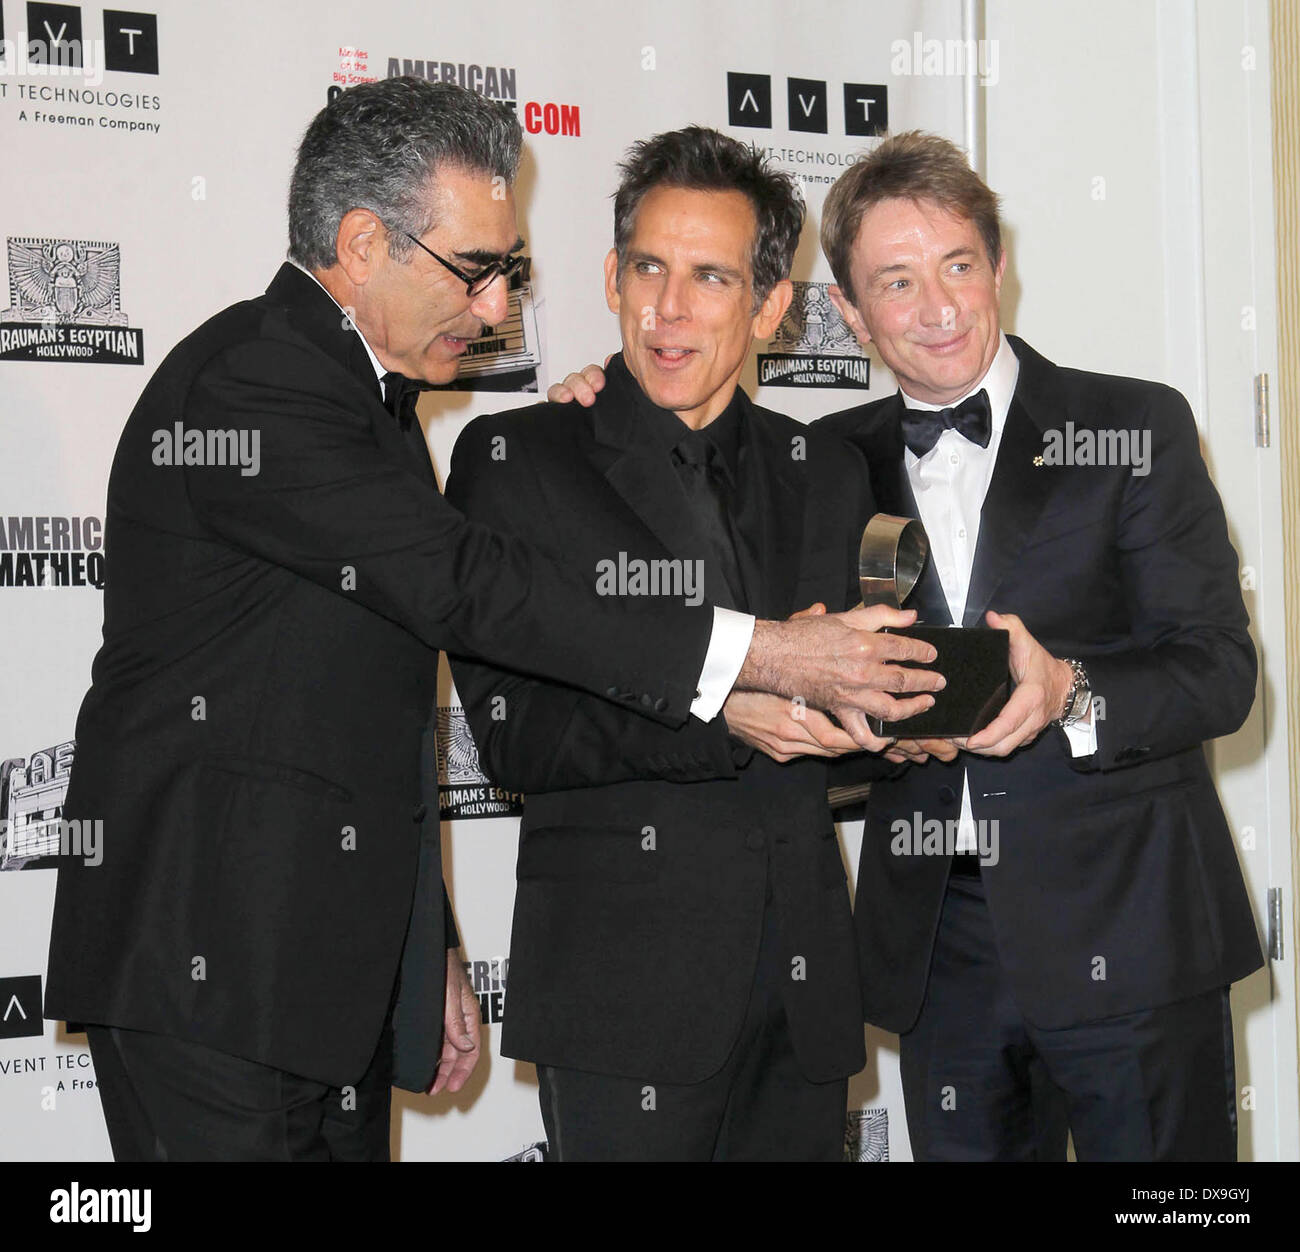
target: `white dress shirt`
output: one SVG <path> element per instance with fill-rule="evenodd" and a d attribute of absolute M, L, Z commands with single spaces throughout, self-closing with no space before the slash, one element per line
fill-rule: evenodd
<path fill-rule="evenodd" d="M 697 685 L 697 694 L 690 707 L 691 714 L 704 721 L 711 721 L 722 707 L 742 667 L 749 648 L 755 626 L 755 616 L 714 606 L 714 619 L 710 639 Z M 386 372 L 361 330 L 353 324 L 362 342 L 386 399 L 386 386 L 383 381 Z M 315 275 L 295 261 L 290 262 L 306 274 L 334 299 Z"/>
<path fill-rule="evenodd" d="M 987 372 L 969 391 L 947 406 L 916 400 L 900 388 L 901 400 L 908 409 L 935 411 L 956 405 L 983 388 L 990 401 L 991 435 L 987 448 L 981 448 L 953 429 L 945 429 L 932 449 L 920 459 L 909 449 L 904 450 L 905 467 L 930 544 L 930 560 L 934 564 L 954 625 L 962 625 L 984 503 L 1018 377 L 1019 363 L 1005 335 L 1000 335 L 999 348 Z M 958 853 L 978 851 L 968 780 L 964 772 L 962 802 L 956 845 Z M 1096 752 L 1095 725 L 1090 721 L 1065 728 L 1073 757 Z"/>

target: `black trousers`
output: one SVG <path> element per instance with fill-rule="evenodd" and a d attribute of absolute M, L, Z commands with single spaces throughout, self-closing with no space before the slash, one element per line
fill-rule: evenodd
<path fill-rule="evenodd" d="M 769 900 L 753 987 L 738 1040 L 720 1072 L 696 1084 L 676 1084 L 538 1065 L 540 1104 L 552 1161 L 843 1161 L 848 1078 L 815 1084 L 803 1077 L 791 1042 L 782 996 L 782 979 L 790 975 L 780 962 L 776 916 Z"/>
<path fill-rule="evenodd" d="M 389 1153 L 392 1041 L 387 1026 L 366 1075 L 352 1088 L 334 1087 L 209 1048 L 196 1042 L 145 1032 L 91 1024 L 87 1033 L 114 1157 L 118 1161 L 388 1161 Z"/>
<path fill-rule="evenodd" d="M 1079 1161 L 1235 1161 L 1236 1119 L 1233 1039 L 1227 988 L 1217 988 L 1180 1002 L 1058 1030 L 1036 1028 L 1021 1015 L 1000 968 L 981 878 L 954 875 L 949 879 L 923 1008 L 914 1028 L 901 1037 L 900 1065 L 912 1152 L 916 1160 L 1065 1160 L 1068 1129 Z"/>

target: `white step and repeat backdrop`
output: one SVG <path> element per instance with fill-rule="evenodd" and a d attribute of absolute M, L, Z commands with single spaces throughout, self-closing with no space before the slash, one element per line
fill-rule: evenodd
<path fill-rule="evenodd" d="M 463 389 L 424 397 L 420 411 L 441 473 L 458 432 L 473 415 L 530 403 L 566 370 L 617 349 L 617 325 L 603 303 L 601 261 L 610 244 L 615 163 L 632 140 L 691 123 L 715 126 L 762 147 L 803 180 L 810 220 L 795 264 L 796 300 L 777 337 L 752 360 L 744 383 L 760 402 L 807 420 L 893 389 L 892 381 L 859 351 L 825 295 L 830 276 L 816 244 L 821 205 L 830 183 L 885 129 L 925 128 L 961 139 L 961 81 L 941 42 L 959 38 L 959 0 L 745 0 L 624 2 L 498 0 L 489 11 L 400 1 L 147 0 L 149 11 L 0 0 L 0 239 L 5 250 L 0 316 L 0 652 L 4 656 L 0 734 L 0 1160 L 109 1158 L 86 1038 L 39 1019 L 55 875 L 48 855 L 75 751 L 73 728 L 100 636 L 105 486 L 117 436 L 145 381 L 173 344 L 218 309 L 264 289 L 285 254 L 285 199 L 296 143 L 313 114 L 346 85 L 404 73 L 459 82 L 514 106 L 528 139 L 519 203 L 531 266 L 512 294 L 510 318 L 470 356 Z M 540 1158 L 541 1129 L 533 1067 L 499 1056 L 499 1023 L 509 1010 L 509 948 L 519 801 L 485 779 L 444 671 L 439 752 L 448 876 L 485 1025 L 488 1050 L 470 1087 L 453 1098 L 397 1096 L 393 1149 L 403 1160 Z M 852 1086 L 848 1123 L 851 1155 L 867 1161 L 908 1156 L 893 1041 L 873 1034 L 868 1066 Z M 847 865 L 855 867 L 858 827 L 844 829 Z M 707 979 L 711 954 L 699 953 L 700 977 Z"/>

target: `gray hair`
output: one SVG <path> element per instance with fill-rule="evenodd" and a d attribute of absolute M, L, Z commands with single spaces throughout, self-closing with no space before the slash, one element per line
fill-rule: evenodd
<path fill-rule="evenodd" d="M 389 255 L 402 261 L 414 248 L 404 233 L 420 236 L 433 227 L 432 181 L 443 166 L 515 180 L 523 135 L 512 110 L 473 91 L 445 82 L 435 83 L 412 77 L 398 77 L 355 86 L 343 92 L 315 116 L 300 144 L 289 192 L 289 257 L 308 269 L 326 269 L 336 263 L 336 240 L 341 219 L 354 207 L 372 210 L 389 230 Z"/>

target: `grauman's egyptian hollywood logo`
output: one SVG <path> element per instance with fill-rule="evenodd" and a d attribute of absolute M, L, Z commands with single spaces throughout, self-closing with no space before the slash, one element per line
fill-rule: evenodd
<path fill-rule="evenodd" d="M 131 328 L 120 304 L 120 250 L 118 244 L 61 238 L 15 237 L 8 238 L 9 307 L 0 312 L 0 360 L 50 360 L 90 363 L 143 364 L 142 330 Z"/>

